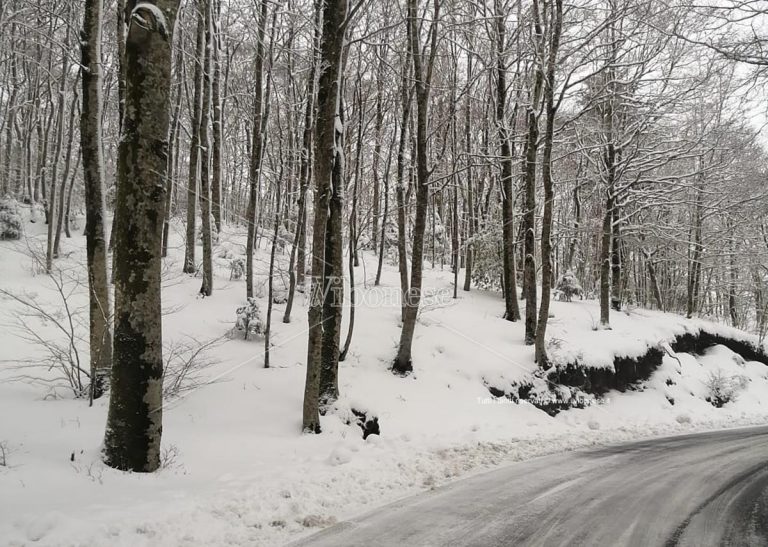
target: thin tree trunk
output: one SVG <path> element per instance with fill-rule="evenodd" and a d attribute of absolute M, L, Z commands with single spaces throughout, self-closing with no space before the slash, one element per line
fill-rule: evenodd
<path fill-rule="evenodd" d="M 60 243 L 62 230 L 66 216 L 65 211 L 68 211 L 67 202 L 67 189 L 72 161 L 72 152 L 74 137 L 76 107 L 79 99 L 77 91 L 77 86 L 74 86 L 72 102 L 70 106 L 69 123 L 64 169 L 61 182 L 61 190 L 59 194 L 59 203 L 58 208 L 59 212 L 56 222 L 56 232 L 53 250 L 53 257 L 58 259 L 60 252 Z"/>
<path fill-rule="evenodd" d="M 248 228 L 246 246 L 246 289 L 248 298 L 253 297 L 253 284 L 254 278 L 253 263 L 254 245 L 257 227 L 256 222 L 257 205 L 259 193 L 264 143 L 265 128 L 263 77 L 265 50 L 265 37 L 269 0 L 262 0 L 259 22 L 254 83 L 254 113 L 250 164 L 249 171 L 249 184 L 250 188 L 247 214 Z"/>
<path fill-rule="evenodd" d="M 383 44 L 379 48 L 379 62 L 377 66 L 376 79 L 376 102 L 374 140 L 373 163 L 372 167 L 373 179 L 373 201 L 371 231 L 371 242 L 374 253 L 377 252 L 379 233 L 379 227 L 380 203 L 381 199 L 380 192 L 380 182 L 379 171 L 381 151 L 382 130 L 384 115 L 382 95 L 384 91 L 384 72 L 386 61 L 387 46 Z M 360 113 L 362 120 L 362 110 Z"/>
<path fill-rule="evenodd" d="M 276 187 L 275 191 L 276 199 L 270 256 L 268 286 L 266 321 L 264 335 L 264 368 L 270 368 L 270 359 L 271 320 L 274 296 L 274 275 L 276 251 L 280 224 L 281 196 L 281 190 L 282 168 L 280 174 L 276 180 Z"/>
<path fill-rule="evenodd" d="M 623 286 L 622 277 L 622 273 L 623 267 L 621 257 L 621 243 L 620 230 L 619 209 L 618 205 L 614 203 L 612 223 L 611 228 L 612 232 L 611 243 L 611 308 L 616 311 L 621 311 Z"/>
<path fill-rule="evenodd" d="M 524 191 L 525 195 L 523 219 L 524 243 L 524 292 L 526 304 L 525 323 L 525 344 L 530 345 L 534 344 L 537 326 L 537 301 L 535 243 L 536 183 L 536 169 L 539 129 L 538 109 L 543 85 L 543 69 L 538 62 L 533 68 L 533 79 L 530 103 L 527 107 L 527 135 L 525 147 Z M 538 0 L 534 0 L 532 9 L 534 16 L 533 24 L 537 47 L 541 54 L 543 42 L 543 34 L 538 5 Z"/>
<path fill-rule="evenodd" d="M 205 16 L 205 52 L 203 62 L 203 89 L 199 135 L 201 148 L 200 153 L 200 193 L 202 241 L 203 253 L 203 277 L 200 292 L 202 296 L 212 296 L 214 284 L 213 273 L 211 208 L 210 173 L 210 152 L 211 146 L 208 129 L 211 115 L 211 52 L 212 48 L 211 21 L 212 9 L 211 0 L 201 0 L 201 8 Z"/>
<path fill-rule="evenodd" d="M 69 70 L 69 59 L 65 52 L 59 91 L 58 89 L 57 123 L 51 179 L 51 185 L 47 242 L 46 266 L 49 273 L 51 272 L 54 258 L 57 254 L 55 250 L 56 226 L 60 225 L 60 220 L 63 215 L 63 208 L 59 203 L 63 204 L 63 200 L 57 198 L 58 171 L 63 147 L 64 131 L 66 76 Z M 61 196 L 65 195 L 63 186 L 66 180 L 66 172 L 63 178 Z M 69 38 L 68 33 L 64 48 L 68 50 Z M 70 135 L 73 124 L 72 116 L 70 114 Z"/>
<path fill-rule="evenodd" d="M 212 136 L 213 140 L 212 159 L 211 209 L 217 234 L 221 232 L 222 226 L 221 204 L 222 182 L 222 129 L 223 121 L 221 91 L 221 37 L 220 26 L 221 0 L 212 0 L 215 5 L 212 20 L 212 29 L 213 33 L 212 48 L 213 77 L 212 82 Z"/>
<path fill-rule="evenodd" d="M 614 202 L 612 193 L 612 189 L 608 189 L 602 226 L 602 233 L 600 253 L 600 323 L 603 328 L 610 328 L 610 287 L 611 257 L 610 253 L 612 234 L 612 225 Z"/>
<path fill-rule="evenodd" d="M 312 139 L 313 127 L 312 123 L 315 100 L 316 76 L 318 61 L 313 53 L 307 85 L 307 96 L 305 110 L 299 177 L 300 192 L 298 203 L 297 226 L 291 258 L 296 255 L 296 262 L 290 266 L 290 281 L 288 298 L 283 323 L 289 323 L 296 287 L 304 287 L 306 267 L 306 244 L 307 210 L 306 196 L 311 178 L 311 167 Z M 315 25 L 313 41 L 313 52 L 319 49 L 320 31 L 320 18 L 322 14 L 320 0 L 316 0 L 314 4 L 314 19 Z"/>
<path fill-rule="evenodd" d="M 107 270 L 107 251 L 104 229 L 106 214 L 106 205 L 104 187 L 101 120 L 102 116 L 101 32 L 102 24 L 102 0 L 86 0 L 81 45 L 81 59 L 82 105 L 80 123 L 80 140 L 83 168 L 86 214 L 86 242 L 89 292 L 91 393 L 92 399 L 100 398 L 107 387 L 113 361 L 110 322 L 109 280 Z"/>
<path fill-rule="evenodd" d="M 542 157 L 542 181 L 544 189 L 544 207 L 542 223 L 541 244 L 542 268 L 542 283 L 541 300 L 535 340 L 535 361 L 544 369 L 549 367 L 545 338 L 550 306 L 552 279 L 552 248 L 551 237 L 553 218 L 553 207 L 554 193 L 552 171 L 552 153 L 554 137 L 554 121 L 556 114 L 556 107 L 554 102 L 556 65 L 562 25 L 562 0 L 554 0 L 554 9 L 552 17 L 545 90 L 546 121 Z"/>
<path fill-rule="evenodd" d="M 67 239 L 72 237 L 70 228 L 71 224 L 71 210 L 72 198 L 77 172 L 80 166 L 81 154 L 77 154 L 75 160 L 75 165 L 70 178 L 69 187 L 67 194 L 67 199 L 65 216 L 64 221 L 64 229 Z M 106 216 L 106 208 L 104 214 Z"/>
<path fill-rule="evenodd" d="M 172 206 L 174 199 L 174 188 L 176 184 L 175 180 L 179 154 L 179 143 L 180 121 L 182 98 L 182 90 L 183 86 L 180 81 L 177 85 L 176 98 L 174 102 L 170 133 L 169 147 L 168 170 L 166 188 L 166 197 L 162 246 L 162 257 L 166 257 L 168 249 L 168 242 L 170 234 L 170 223 Z M 175 56 L 176 71 L 177 77 L 181 78 L 183 73 L 183 61 L 184 51 L 183 47 L 178 47 Z"/>
<path fill-rule="evenodd" d="M 423 259 L 427 209 L 429 204 L 429 177 L 427 141 L 428 115 L 432 71 L 437 47 L 437 24 L 440 6 L 439 0 L 433 0 L 434 19 L 431 34 L 430 55 L 424 64 L 422 57 L 422 51 L 419 38 L 420 26 L 418 20 L 418 0 L 408 0 L 408 11 L 409 39 L 414 72 L 417 114 L 416 133 L 416 210 L 413 233 L 411 279 L 406 300 L 405 313 L 397 355 L 392 367 L 395 374 L 404 375 L 413 370 L 412 357 L 412 345 L 421 297 Z"/>
<path fill-rule="evenodd" d="M 283 323 L 290 323 L 292 310 L 297 284 L 304 282 L 305 259 L 303 247 L 306 227 L 306 194 L 309 182 L 310 151 L 312 131 L 312 117 L 315 74 L 314 73 L 316 63 L 313 58 L 307 89 L 307 101 L 305 113 L 304 127 L 299 170 L 299 196 L 297 206 L 297 222 L 289 262 L 289 286 L 285 311 L 283 318 Z M 319 9 L 317 1 L 316 2 L 316 15 Z M 316 28 L 315 34 L 317 38 L 318 31 Z"/>
<path fill-rule="evenodd" d="M 467 161 L 466 184 L 467 191 L 465 204 L 467 215 L 466 237 L 467 243 L 465 247 L 465 274 L 463 290 L 469 292 L 471 288 L 471 282 L 474 256 L 472 238 L 475 232 L 475 212 L 472 162 L 471 115 L 472 106 L 471 91 L 471 83 L 473 68 L 473 57 L 469 54 L 467 62 L 467 81 L 470 88 L 466 98 L 464 125 L 465 148 Z M 519 317 L 519 307 L 518 309 L 518 319 Z"/>
<path fill-rule="evenodd" d="M 504 318 L 510 321 L 517 321 L 521 318 L 517 295 L 517 288 L 515 258 L 514 211 L 513 157 L 514 153 L 507 128 L 506 109 L 506 48 L 505 37 L 506 19 L 501 10 L 500 1 L 496 0 L 496 40 L 497 44 L 496 119 L 499 137 L 499 152 L 501 164 L 502 216 L 502 267 L 504 286 L 505 309 Z M 513 124 L 517 117 L 515 106 L 512 117 Z M 528 331 L 526 326 L 526 337 Z"/>
<path fill-rule="evenodd" d="M 185 256 L 183 269 L 184 273 L 196 274 L 196 238 L 197 198 L 200 168 L 200 129 L 202 117 L 203 86 L 204 72 L 203 67 L 205 56 L 205 23 L 204 0 L 197 0 L 198 14 L 196 37 L 196 46 L 194 78 L 194 93 L 192 111 L 192 118 L 188 175 Z"/>
<path fill-rule="evenodd" d="M 397 158 L 396 187 L 396 196 L 398 237 L 397 241 L 398 255 L 398 260 L 401 294 L 401 320 L 405 322 L 406 304 L 409 288 L 407 258 L 406 229 L 407 229 L 406 192 L 404 175 L 405 165 L 405 152 L 408 136 L 408 121 L 410 117 L 411 102 L 412 96 L 409 85 L 410 58 L 403 67 L 401 100 L 402 100 L 402 112 L 400 122 L 400 133 Z"/>

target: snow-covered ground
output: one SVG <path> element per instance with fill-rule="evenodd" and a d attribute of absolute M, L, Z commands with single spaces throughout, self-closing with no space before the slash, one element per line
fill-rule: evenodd
<path fill-rule="evenodd" d="M 502 320 L 500 295 L 473 290 L 452 300 L 451 271 L 427 268 L 425 284 L 434 294 L 420 316 L 414 343 L 414 375 L 401 379 L 387 371 L 399 336 L 398 272 L 393 264 L 385 264 L 382 287 L 373 287 L 377 259 L 364 252 L 357 273 L 359 306 L 350 354 L 340 367 L 341 398 L 335 411 L 322 419 L 323 435 L 300 434 L 306 343 L 306 306 L 300 294 L 290 324 L 281 323 L 284 305 L 274 305 L 272 368 L 263 369 L 263 339 L 243 340 L 241 333 L 232 334 L 236 309 L 245 300 L 245 281 L 229 281 L 229 258 L 242 254 L 243 229 L 229 229 L 216 247 L 217 275 L 214 296 L 198 298 L 200 279 L 180 274 L 183 251 L 181 228 L 176 227 L 164 276 L 164 340 L 170 348 L 219 340 L 200 360 L 210 362 L 191 382 L 199 385 L 168 401 L 164 410 L 164 468 L 151 475 L 121 473 L 102 465 L 99 456 L 108 401 L 98 399 L 92 408 L 60 384 L 56 388 L 43 381 L 57 373 L 19 367 L 42 354 L 39 346 L 17 337 L 15 313 L 21 305 L 0 294 L 0 441 L 6 461 L 0 468 L 0 545 L 278 545 L 395 499 L 492 466 L 545 454 L 648 436 L 768 422 L 768 366 L 742 360 L 721 346 L 698 358 L 685 354 L 667 358 L 642 389 L 608 395 L 600 404 L 551 416 L 527 403 L 491 398 L 485 383 L 526 381 L 533 373 L 532 348 L 524 345 L 522 325 Z M 639 355 L 649 347 L 705 323 L 641 309 L 612 314 L 613 331 L 592 330 L 599 313 L 596 302 L 554 303 L 549 335 L 552 357 L 609 367 L 614 354 Z M 35 299 L 57 318 L 62 304 L 49 277 L 41 274 L 29 252 L 44 245 L 43 225 L 27 223 L 28 239 L 18 242 L 0 242 L 0 289 Z M 79 233 L 66 240 L 57 268 L 75 310 L 86 305 L 84 239 Z M 719 409 L 705 401 L 710 372 L 741 384 L 738 398 Z M 359 426 L 346 424 L 352 408 L 378 415 L 381 433 L 363 440 Z M 268 254 L 263 244 L 257 262 L 261 310 L 266 310 L 265 288 Z M 47 341 L 59 336 L 50 322 L 45 327 L 29 321 Z M 279 258 L 284 271 L 288 258 L 288 247 Z M 87 360 L 87 347 L 80 341 L 81 357 Z M 77 332 L 87 337 L 84 323 Z"/>

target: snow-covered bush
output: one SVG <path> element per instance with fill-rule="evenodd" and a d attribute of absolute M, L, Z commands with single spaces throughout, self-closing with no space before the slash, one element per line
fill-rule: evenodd
<path fill-rule="evenodd" d="M 241 258 L 235 258 L 230 260 L 230 280 L 237 280 L 241 279 L 245 272 L 245 261 Z"/>
<path fill-rule="evenodd" d="M 706 381 L 707 395 L 706 400 L 717 408 L 721 408 L 726 404 L 732 401 L 735 401 L 739 393 L 747 387 L 749 381 L 747 377 L 739 375 L 731 376 L 727 376 L 720 368 L 716 371 L 710 372 Z"/>
<path fill-rule="evenodd" d="M 583 299 L 583 290 L 579 281 L 571 270 L 567 270 L 559 279 L 555 288 L 555 298 L 563 301 L 570 302 L 574 296 L 578 296 Z"/>
<path fill-rule="evenodd" d="M 244 332 L 244 337 L 247 341 L 249 334 L 261 334 L 264 330 L 264 324 L 262 320 L 259 306 L 255 298 L 249 297 L 246 304 L 236 310 L 237 319 L 235 328 L 239 331 Z"/>
<path fill-rule="evenodd" d="M 46 211 L 42 204 L 36 202 L 30 203 L 30 208 L 29 221 L 32 223 L 36 223 L 38 220 L 46 218 Z"/>
<path fill-rule="evenodd" d="M 22 221 L 15 200 L 8 198 L 0 199 L 0 240 L 13 240 L 20 239 L 22 232 Z"/>
<path fill-rule="evenodd" d="M 501 235 L 500 230 L 477 234 L 468 240 L 467 244 L 472 246 L 472 252 L 473 256 L 472 265 L 472 282 L 479 288 L 483 290 L 501 290 L 502 264 L 502 258 Z"/>

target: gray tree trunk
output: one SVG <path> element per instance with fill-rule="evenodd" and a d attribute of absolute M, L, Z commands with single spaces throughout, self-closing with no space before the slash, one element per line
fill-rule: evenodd
<path fill-rule="evenodd" d="M 545 336 L 548 322 L 552 280 L 552 249 L 551 236 L 553 220 L 553 206 L 554 194 L 552 170 L 552 155 L 554 136 L 554 122 L 557 108 L 554 101 L 557 54 L 559 49 L 562 24 L 562 0 L 554 0 L 554 7 L 552 14 L 548 57 L 546 74 L 545 99 L 546 121 L 542 157 L 542 181 L 544 189 L 544 207 L 542 223 L 541 244 L 542 268 L 542 283 L 541 300 L 535 340 L 535 361 L 544 369 L 549 368 Z"/>
<path fill-rule="evenodd" d="M 421 297 L 423 259 L 427 209 L 429 204 L 429 183 L 430 171 L 428 167 L 428 115 L 432 73 L 437 43 L 437 22 L 439 18 L 439 0 L 434 1 L 433 25 L 431 29 L 430 56 L 424 61 L 419 36 L 420 29 L 418 9 L 418 0 L 408 0 L 408 13 L 409 40 L 414 73 L 417 114 L 416 131 L 416 210 L 413 231 L 411 278 L 405 305 L 405 314 L 396 358 L 393 364 L 393 372 L 400 375 L 405 375 L 413 370 L 412 357 L 412 345 Z"/>
<path fill-rule="evenodd" d="M 524 248 L 524 297 L 526 302 L 525 325 L 525 344 L 534 345 L 537 326 L 537 301 L 535 243 L 536 183 L 536 169 L 539 133 L 538 109 L 543 85 L 543 69 L 537 60 L 533 69 L 533 80 L 531 94 L 531 101 L 527 108 L 527 134 L 525 148 L 524 177 L 524 210 L 523 214 Z M 543 32 L 539 13 L 538 0 L 534 0 L 533 10 L 534 18 L 533 26 L 539 57 L 543 52 Z"/>
<path fill-rule="evenodd" d="M 107 271 L 107 246 L 105 236 L 106 203 L 104 188 L 104 170 L 102 154 L 102 104 L 101 43 L 102 21 L 102 0 L 86 0 L 81 48 L 82 107 L 80 121 L 80 139 L 83 169 L 86 212 L 86 225 L 85 229 L 88 271 L 89 303 L 89 328 L 91 384 L 91 396 L 94 400 L 105 392 L 112 367 L 112 334 L 110 328 L 110 316 L 109 279 Z"/>
<path fill-rule="evenodd" d="M 264 107 L 263 75 L 265 51 L 265 35 L 269 4 L 268 0 L 262 0 L 260 10 L 254 81 L 255 86 L 254 109 L 251 152 L 249 168 L 249 201 L 246 215 L 248 224 L 246 247 L 246 289 L 248 298 L 253 297 L 253 257 L 256 232 L 256 216 L 260 184 L 265 132 Z"/>
<path fill-rule="evenodd" d="M 221 203 L 222 181 L 222 172 L 223 120 L 221 90 L 221 39 L 220 26 L 221 0 L 212 0 L 215 5 L 212 12 L 212 30 L 213 34 L 212 49 L 213 76 L 212 81 L 212 169 L 211 192 L 211 210 L 215 224 L 216 233 L 220 233 L 222 226 Z"/>
<path fill-rule="evenodd" d="M 518 321 L 520 317 L 520 311 L 518 302 L 515 260 L 514 207 L 513 161 L 514 151 L 507 128 L 506 107 L 506 92 L 507 88 L 506 75 L 506 18 L 501 9 L 500 1 L 496 1 L 496 49 L 497 65 L 496 96 L 496 118 L 499 140 L 499 152 L 501 164 L 502 214 L 502 269 L 503 275 L 505 307 L 504 318 L 510 321 Z M 517 118 L 515 106 L 512 118 L 514 124 Z"/>
<path fill-rule="evenodd" d="M 162 379 L 163 375 L 161 289 L 161 251 L 166 179 L 173 32 L 179 0 L 156 0 L 153 10 L 145 2 L 137 3 L 132 0 L 128 4 L 129 15 L 126 48 L 126 105 L 119 151 L 117 208 L 132 212 L 122 217 L 115 240 L 116 245 L 114 361 L 111 396 L 104 446 L 105 463 L 115 468 L 139 472 L 150 472 L 159 468 L 162 425 Z"/>
<path fill-rule="evenodd" d="M 196 274 L 196 230 L 197 208 L 197 194 L 199 181 L 200 159 L 200 128 L 202 116 L 203 84 L 203 66 L 205 55 L 205 13 L 198 0 L 198 15 L 196 35 L 196 48 L 194 78 L 194 91 L 192 111 L 192 116 L 187 193 L 187 203 L 185 253 L 183 272 Z"/>
<path fill-rule="evenodd" d="M 209 128 L 211 109 L 211 54 L 212 46 L 211 23 L 211 0 L 200 0 L 200 9 L 203 10 L 205 22 L 205 52 L 203 60 L 203 88 L 199 135 L 201 148 L 200 153 L 200 192 L 202 240 L 203 254 L 203 278 L 199 294 L 209 297 L 213 292 L 214 281 L 213 276 L 211 205 L 210 165 L 211 147 L 209 135 Z"/>
<path fill-rule="evenodd" d="M 310 161 L 312 138 L 312 119 L 313 111 L 317 62 L 313 56 L 307 84 L 307 97 L 306 101 L 299 171 L 299 196 L 297 206 L 297 221 L 293 243 L 291 251 L 289 269 L 289 287 L 283 323 L 289 323 L 297 286 L 303 286 L 304 282 L 306 265 L 305 253 L 307 216 L 306 195 L 310 180 Z M 319 19 L 321 12 L 320 1 L 315 1 L 315 23 L 314 44 L 318 43 L 320 31 L 319 26 Z"/>
<path fill-rule="evenodd" d="M 319 412 L 320 386 L 324 341 L 323 311 L 324 297 L 323 293 L 326 258 L 326 237 L 329 203 L 331 197 L 333 172 L 336 167 L 335 163 L 344 150 L 336 150 L 339 145 L 337 128 L 341 125 L 339 107 L 341 98 L 342 62 L 346 28 L 347 0 L 327 0 L 323 7 L 317 102 L 317 113 L 315 126 L 316 136 L 314 147 L 314 175 L 316 188 L 314 209 L 312 263 L 312 276 L 308 317 L 308 337 L 307 366 L 303 410 L 303 430 L 307 432 L 320 433 Z"/>

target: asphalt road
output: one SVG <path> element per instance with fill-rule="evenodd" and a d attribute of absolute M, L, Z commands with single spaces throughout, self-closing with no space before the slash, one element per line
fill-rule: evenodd
<path fill-rule="evenodd" d="M 544 457 L 503 467 L 385 506 L 353 520 L 337 524 L 296 544 L 309 547 L 438 546 L 607 546 L 768 546 L 768 426 L 666 438 Z"/>

